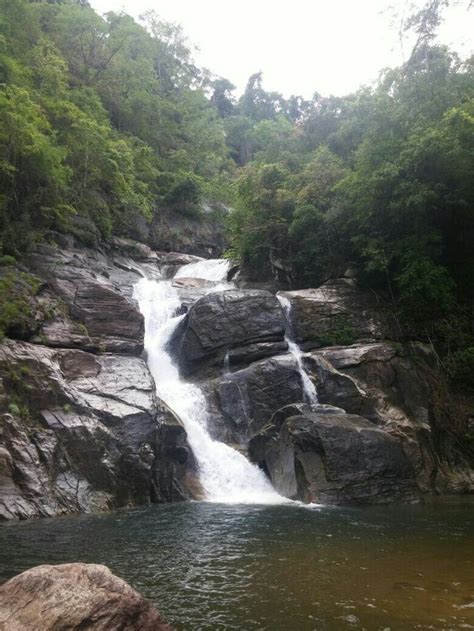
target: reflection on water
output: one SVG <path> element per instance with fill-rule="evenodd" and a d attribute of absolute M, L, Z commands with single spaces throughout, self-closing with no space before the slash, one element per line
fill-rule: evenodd
<path fill-rule="evenodd" d="M 0 526 L 0 582 L 36 564 L 78 561 L 104 563 L 157 604 L 164 615 L 179 629 L 259 629 L 278 630 L 389 629 L 393 631 L 409 629 L 474 629 L 474 502 L 465 500 L 422 505 L 348 509 L 332 508 L 307 509 L 296 506 L 241 506 L 189 503 L 103 515 L 69 517 Z"/>

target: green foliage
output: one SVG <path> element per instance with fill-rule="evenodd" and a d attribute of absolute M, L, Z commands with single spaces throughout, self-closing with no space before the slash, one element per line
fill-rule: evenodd
<path fill-rule="evenodd" d="M 457 351 L 450 356 L 447 361 L 447 370 L 449 375 L 456 385 L 467 388 L 472 392 L 474 392 L 474 346 L 470 346 L 470 347 Z"/>
<path fill-rule="evenodd" d="M 35 290 L 9 264 L 50 230 L 66 231 L 92 246 L 114 234 L 130 236 L 139 220 L 151 221 L 163 210 L 198 219 L 205 214 L 227 220 L 230 242 L 229 254 L 241 259 L 251 278 L 262 280 L 274 277 L 292 287 L 317 285 L 352 268 L 364 285 L 386 300 L 403 336 L 427 339 L 435 344 L 455 381 L 467 383 L 469 378 L 460 366 L 468 363 L 473 344 L 472 313 L 474 298 L 474 191 L 474 60 L 462 60 L 434 40 L 447 0 L 428 1 L 404 25 L 417 37 L 411 56 L 402 67 L 384 71 L 377 85 L 344 97 L 325 97 L 317 93 L 311 100 L 264 90 L 261 72 L 252 75 L 240 100 L 234 96 L 234 86 L 225 78 L 213 76 L 194 65 L 191 48 L 180 27 L 162 21 L 151 11 L 139 22 L 120 12 L 101 17 L 85 2 L 0 0 L 0 256 L 5 266 L 0 285 L 3 294 L 0 330 L 24 336 L 31 334 Z M 350 343 L 352 333 L 342 322 L 322 340 L 325 344 Z"/>
<path fill-rule="evenodd" d="M 207 185 L 229 166 L 222 121 L 204 89 L 202 72 L 193 64 L 191 52 L 179 27 L 162 22 L 152 13 L 147 14 L 144 27 L 127 15 L 110 13 L 103 19 L 86 3 L 13 0 L 0 0 L 0 252 L 13 255 L 24 250 L 48 230 L 74 231 L 75 226 L 91 223 L 94 227 L 84 233 L 88 243 L 95 230 L 105 240 L 113 233 L 128 234 L 140 215 L 149 220 L 163 207 L 185 213 L 195 213 Z"/>
<path fill-rule="evenodd" d="M 461 61 L 454 53 L 433 43 L 444 2 L 427 3 L 408 25 L 419 38 L 407 64 L 384 72 L 378 84 L 347 96 L 325 98 L 317 93 L 310 103 L 282 99 L 280 95 L 263 91 L 261 74 L 251 76 L 245 94 L 225 119 L 227 142 L 240 170 L 235 208 L 228 220 L 232 254 L 239 257 L 250 276 L 262 280 L 273 276 L 294 287 L 316 286 L 353 268 L 363 286 L 376 292 L 397 322 L 400 336 L 423 339 L 435 344 L 453 379 L 468 386 L 468 369 L 460 370 L 460 357 L 470 366 L 467 350 L 473 346 L 472 314 L 474 307 L 474 191 L 471 180 L 474 169 L 474 60 Z M 352 334 L 343 325 L 320 341 L 325 344 L 350 343 Z M 297 115 L 292 117 L 290 103 L 297 103 Z"/>
<path fill-rule="evenodd" d="M 347 346 L 355 343 L 356 339 L 356 334 L 353 328 L 344 316 L 340 316 L 334 318 L 330 328 L 320 334 L 315 341 L 322 347 L 329 346 L 342 345 Z"/>
<path fill-rule="evenodd" d="M 454 297 L 455 283 L 446 269 L 427 258 L 420 258 L 412 254 L 404 260 L 401 271 L 395 278 L 396 285 L 399 293 L 401 307 L 413 318 L 423 321 L 447 314 L 454 305 Z"/>
<path fill-rule="evenodd" d="M 14 338 L 27 339 L 35 332 L 41 321 L 42 312 L 37 302 L 36 297 L 39 287 L 38 279 L 27 273 L 10 268 L 0 270 L 0 338 L 6 335 Z"/>

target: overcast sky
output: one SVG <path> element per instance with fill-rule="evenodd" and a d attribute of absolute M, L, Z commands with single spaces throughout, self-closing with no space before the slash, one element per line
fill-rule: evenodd
<path fill-rule="evenodd" d="M 226 0 L 90 0 L 93 7 L 101 13 L 122 10 L 137 17 L 149 9 L 155 9 L 163 19 L 180 23 L 192 44 L 198 47 L 195 57 L 198 64 L 232 81 L 242 91 L 249 76 L 258 71 L 263 71 L 264 87 L 268 90 L 277 90 L 285 95 L 300 94 L 310 98 L 315 91 L 325 94 L 343 95 L 375 80 L 382 68 L 400 63 L 402 55 L 396 29 L 391 23 L 390 6 L 395 6 L 400 14 L 409 3 L 403 0 Z M 473 50 L 474 12 L 455 8 L 450 10 L 442 32 L 442 39 L 464 55 Z"/>

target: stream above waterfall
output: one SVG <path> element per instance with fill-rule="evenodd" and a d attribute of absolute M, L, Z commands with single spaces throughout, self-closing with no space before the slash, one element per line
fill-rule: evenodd
<path fill-rule="evenodd" d="M 274 506 L 224 505 L 202 502 L 189 502 L 107 514 L 70 516 L 0 526 L 0 582 L 34 565 L 76 561 L 103 563 L 154 602 L 177 631 L 232 629 L 284 631 L 290 630 L 387 629 L 394 631 L 416 629 L 474 629 L 474 498 L 461 498 L 414 505 L 377 506 L 362 508 L 303 508 L 293 504 Z"/>

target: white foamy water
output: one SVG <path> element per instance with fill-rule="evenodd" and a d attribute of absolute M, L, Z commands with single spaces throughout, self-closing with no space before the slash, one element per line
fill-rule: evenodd
<path fill-rule="evenodd" d="M 223 443 L 212 439 L 207 428 L 208 414 L 206 400 L 201 390 L 195 385 L 184 381 L 180 378 L 178 369 L 166 349 L 166 345 L 179 321 L 184 317 L 174 315 L 181 304 L 178 292 L 170 280 L 156 281 L 141 279 L 135 287 L 135 295 L 145 320 L 145 344 L 150 370 L 155 380 L 157 394 L 180 418 L 187 432 L 188 440 L 198 463 L 200 480 L 207 501 L 223 503 L 274 504 L 289 501 L 276 493 L 271 484 L 261 470 L 246 459 L 242 454 Z M 182 278 L 201 278 L 214 281 L 225 281 L 229 263 L 225 261 L 210 260 L 184 266 L 177 275 Z M 215 286 L 208 291 L 216 291 Z"/>
<path fill-rule="evenodd" d="M 297 343 L 292 339 L 291 330 L 291 321 L 290 317 L 291 307 L 291 303 L 289 299 L 281 295 L 276 295 L 286 315 L 287 325 L 285 340 L 287 343 L 291 354 L 294 358 L 297 364 L 300 373 L 303 389 L 308 403 L 317 405 L 318 401 L 317 391 L 304 366 L 303 359 L 303 352 Z"/>
<path fill-rule="evenodd" d="M 209 259 L 189 264 L 184 266 L 179 269 L 174 278 L 194 278 L 212 281 L 226 281 L 230 263 L 228 260 L 222 259 Z"/>

